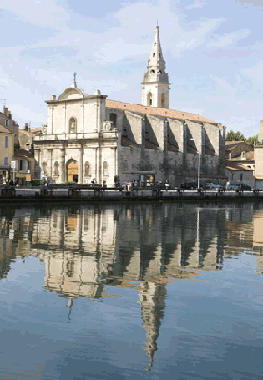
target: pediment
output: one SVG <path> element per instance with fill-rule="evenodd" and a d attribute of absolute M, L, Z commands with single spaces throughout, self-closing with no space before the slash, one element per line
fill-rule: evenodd
<path fill-rule="evenodd" d="M 58 100 L 77 99 L 79 99 L 83 97 L 83 93 L 81 89 L 77 88 L 70 87 L 70 88 L 65 89 L 63 93 L 58 97 Z"/>

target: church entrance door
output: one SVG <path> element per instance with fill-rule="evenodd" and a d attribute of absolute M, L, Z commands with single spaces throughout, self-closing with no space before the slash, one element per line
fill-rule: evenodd
<path fill-rule="evenodd" d="M 75 160 L 72 159 L 68 161 L 67 166 L 67 181 L 70 182 L 74 182 L 78 183 L 78 172 L 79 174 L 78 162 Z"/>

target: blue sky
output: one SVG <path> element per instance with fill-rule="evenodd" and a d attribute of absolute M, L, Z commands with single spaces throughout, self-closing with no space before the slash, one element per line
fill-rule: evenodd
<path fill-rule="evenodd" d="M 98 88 L 111 99 L 141 104 L 141 84 L 152 46 L 157 18 L 160 26 L 160 40 L 171 84 L 170 97 L 170 108 L 187 112 L 198 113 L 205 117 L 216 121 L 235 131 L 239 130 L 248 137 L 259 132 L 259 123 L 263 116 L 263 41 L 262 32 L 263 0 L 153 0 L 131 1 L 106 0 L 100 1 L 68 0 L 1 0 L 1 36 L 0 99 L 6 99 L 6 106 L 12 111 L 13 117 L 22 128 L 25 122 L 31 122 L 31 128 L 39 127 L 47 121 L 47 108 L 45 102 L 53 94 L 59 95 L 63 90 L 71 85 L 74 71 L 77 72 L 77 84 L 90 95 Z"/>

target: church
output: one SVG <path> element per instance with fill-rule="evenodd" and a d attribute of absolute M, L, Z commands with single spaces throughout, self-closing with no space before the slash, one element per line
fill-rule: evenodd
<path fill-rule="evenodd" d="M 169 108 L 169 95 L 170 85 L 159 37 L 159 26 L 156 26 L 154 41 L 142 83 L 142 104 L 131 104 L 119 101 L 110 100 L 98 90 L 92 95 L 86 93 L 77 86 L 75 72 L 72 86 L 65 89 L 63 93 L 57 97 L 53 95 L 46 101 L 48 108 L 48 122 L 43 127 L 41 133 L 35 136 L 33 142 L 35 157 L 40 169 L 41 178 L 49 179 L 57 183 L 75 182 L 82 184 L 94 182 L 110 187 L 117 183 L 121 185 L 134 180 L 142 182 L 163 182 L 167 180 L 172 186 L 176 186 L 184 181 L 196 178 L 199 171 L 201 182 L 208 178 L 210 182 L 223 176 L 221 164 L 225 156 L 225 127 L 221 124 L 198 115 L 175 110 Z"/>

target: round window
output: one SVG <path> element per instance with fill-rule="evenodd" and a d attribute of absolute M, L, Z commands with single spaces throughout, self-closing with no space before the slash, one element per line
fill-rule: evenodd
<path fill-rule="evenodd" d="M 150 74 L 154 74 L 155 72 L 155 70 L 152 70 L 151 69 Z"/>

